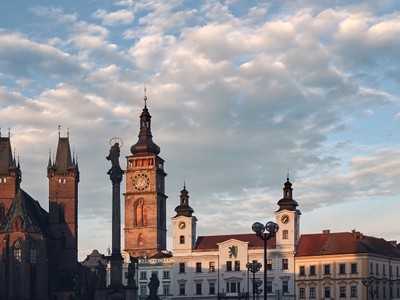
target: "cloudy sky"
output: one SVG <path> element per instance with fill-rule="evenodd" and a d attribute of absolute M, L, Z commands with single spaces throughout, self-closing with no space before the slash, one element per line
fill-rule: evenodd
<path fill-rule="evenodd" d="M 313 233 L 328 229 L 335 231 L 359 230 L 365 234 L 400 241 L 400 228 L 395 226 L 400 208 L 400 4 L 396 1 L 334 1 L 310 0 L 264 1 L 217 0 L 199 1 L 171 0 L 167 1 L 99 0 L 82 0 L 0 1 L 0 128 L 3 136 L 11 132 L 12 144 L 20 158 L 23 174 L 22 187 L 47 209 L 48 186 L 46 172 L 49 148 L 56 150 L 59 124 L 64 137 L 69 129 L 71 146 L 78 155 L 81 177 L 79 196 L 79 253 L 81 260 L 95 248 L 104 253 L 111 242 L 111 183 L 106 172 L 111 167 L 105 157 L 108 153 L 110 138 L 117 136 L 123 139 L 121 165 L 125 165 L 125 157 L 137 139 L 145 84 L 152 121 L 153 140 L 161 147 L 160 156 L 166 161 L 168 206 L 167 221 L 173 216 L 185 178 L 191 204 L 198 219 L 198 235 L 251 232 L 252 222 L 273 220 L 288 171 L 302 215 L 302 233 Z M 169 238 L 173 235 L 169 221 Z"/>

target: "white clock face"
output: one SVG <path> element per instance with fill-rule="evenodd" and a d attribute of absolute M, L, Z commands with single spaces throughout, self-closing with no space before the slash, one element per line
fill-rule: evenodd
<path fill-rule="evenodd" d="M 140 174 L 135 175 L 132 181 L 133 184 L 135 188 L 136 189 L 140 191 L 146 190 L 148 188 L 150 181 L 148 175 L 140 173 Z"/>

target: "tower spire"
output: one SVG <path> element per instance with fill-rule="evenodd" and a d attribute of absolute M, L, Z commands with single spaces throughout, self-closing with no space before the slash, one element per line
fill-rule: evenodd
<path fill-rule="evenodd" d="M 189 194 L 187 190 L 186 189 L 185 181 L 184 180 L 184 185 L 180 195 L 180 205 L 175 208 L 175 210 L 177 213 L 175 217 L 180 216 L 182 216 L 191 217 L 194 211 L 189 205 Z"/>
<path fill-rule="evenodd" d="M 147 108 L 147 97 L 145 94 L 144 99 L 144 107 L 141 115 L 140 116 L 140 131 L 138 137 L 139 137 L 138 142 L 131 147 L 131 153 L 135 155 L 136 154 L 154 154 L 158 155 L 160 152 L 159 146 L 154 143 L 152 139 L 151 126 L 151 116 Z"/>
<path fill-rule="evenodd" d="M 146 85 L 145 83 L 144 90 L 144 106 L 146 109 L 147 105 L 147 100 L 146 89 Z"/>
<path fill-rule="evenodd" d="M 287 180 L 284 185 L 283 192 L 283 198 L 277 202 L 280 207 L 278 210 L 279 211 L 286 209 L 292 211 L 294 211 L 298 208 L 296 208 L 298 205 L 297 201 L 292 198 L 293 188 L 292 190 L 292 185 L 289 179 L 289 172 L 287 175 Z"/>

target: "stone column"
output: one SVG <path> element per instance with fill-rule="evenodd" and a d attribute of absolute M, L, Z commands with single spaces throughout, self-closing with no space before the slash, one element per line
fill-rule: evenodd
<path fill-rule="evenodd" d="M 111 160 L 112 166 L 108 172 L 112 185 L 113 192 L 112 195 L 112 252 L 110 260 L 111 265 L 110 276 L 110 287 L 122 287 L 122 263 L 123 259 L 121 253 L 121 216 L 120 193 L 120 183 L 121 183 L 124 171 L 120 168 L 119 161 L 120 151 L 119 147 L 119 143 L 115 143 L 112 147 L 111 145 L 110 153 L 107 157 L 107 160 Z"/>

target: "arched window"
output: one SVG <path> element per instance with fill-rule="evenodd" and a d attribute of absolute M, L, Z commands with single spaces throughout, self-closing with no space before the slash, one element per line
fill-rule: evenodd
<path fill-rule="evenodd" d="M 147 225 L 147 206 L 143 199 L 141 199 L 137 201 L 134 207 L 134 214 L 135 218 L 134 223 L 136 226 L 143 226 Z"/>
<path fill-rule="evenodd" d="M 138 244 L 139 246 L 143 246 L 144 244 L 144 238 L 142 233 L 140 233 L 138 237 Z"/>
<path fill-rule="evenodd" d="M 289 238 L 288 235 L 288 230 L 283 230 L 282 233 L 282 238 L 284 239 L 288 239 Z"/>
<path fill-rule="evenodd" d="M 64 203 L 60 203 L 59 206 L 59 222 L 61 223 L 65 223 L 65 217 L 66 207 Z"/>

